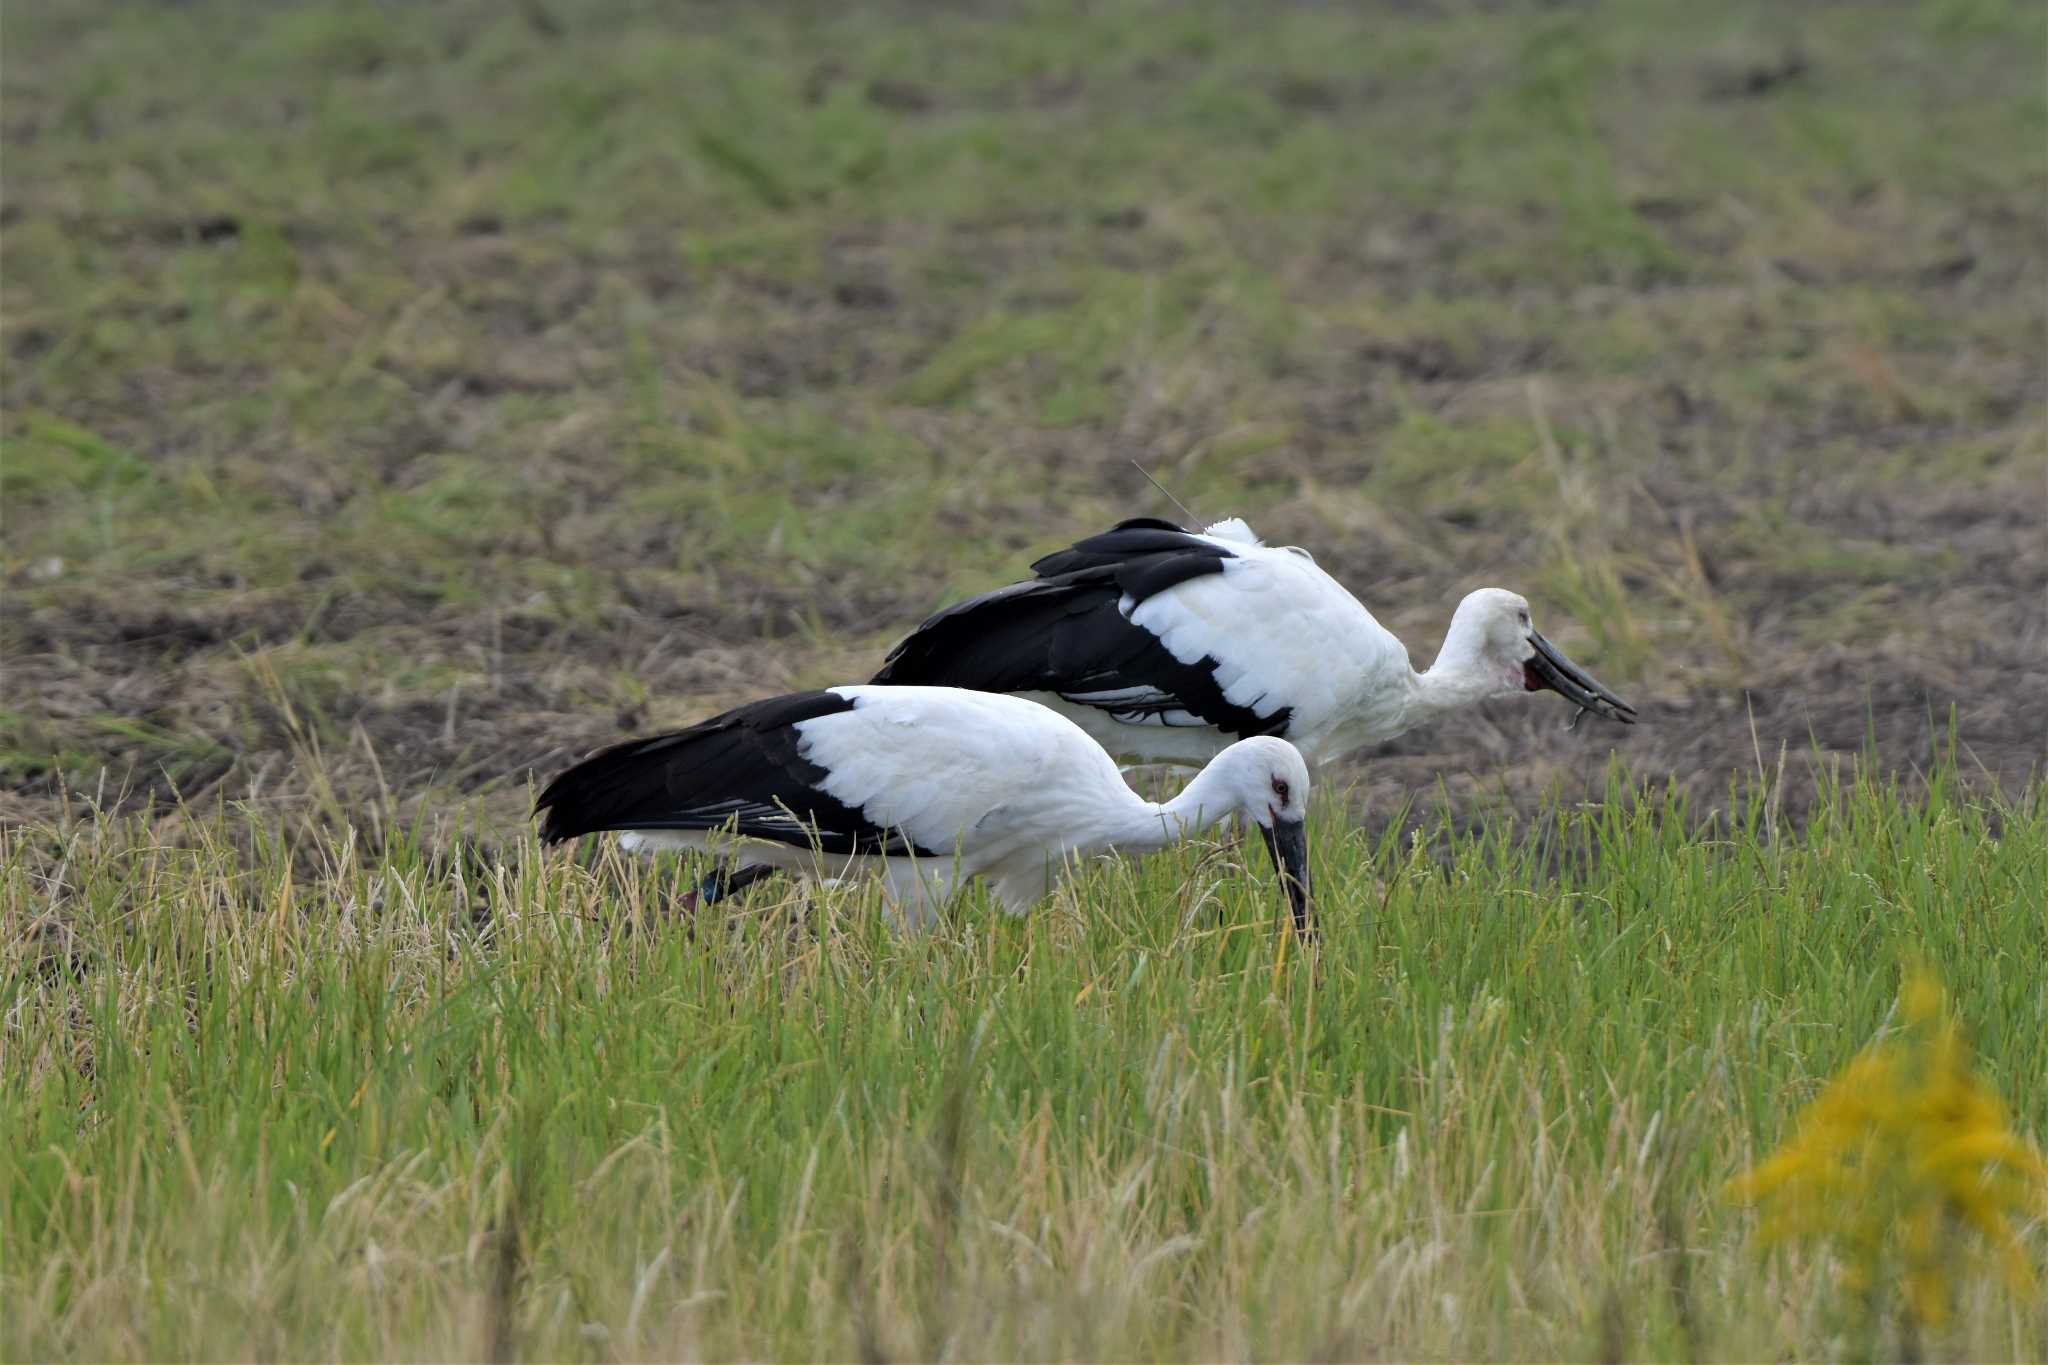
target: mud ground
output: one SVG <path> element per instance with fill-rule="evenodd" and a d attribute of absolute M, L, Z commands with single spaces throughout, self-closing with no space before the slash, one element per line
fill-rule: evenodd
<path fill-rule="evenodd" d="M 1205 515 L 1245 514 L 1269 541 L 1307 545 L 1426 661 L 1460 593 L 1492 582 L 1528 593 L 1547 632 L 1642 711 L 1633 729 L 1570 718 L 1555 697 L 1501 703 L 1360 754 L 1341 771 L 1369 828 L 1448 806 L 1461 822 L 1601 795 L 1611 775 L 1683 789 L 1699 819 L 1761 775 L 1787 821 L 1858 762 L 1918 783 L 1955 747 L 1958 780 L 2014 798 L 2035 789 L 2048 744 L 2048 485 L 2037 19 L 2018 11 L 1958 30 L 1927 9 L 1885 6 L 1889 28 L 1830 6 L 1709 25 L 1573 5 L 1554 15 L 1453 6 L 1393 7 L 1367 21 L 1305 7 L 1266 30 L 1229 10 L 1103 12 L 1064 20 L 920 11 L 812 22 L 606 5 L 396 12 L 219 4 L 8 17 L 4 483 L 0 820 L 38 828 L 105 812 L 244 802 L 292 818 L 511 836 L 533 783 L 597 745 L 779 689 L 861 679 L 920 615 L 1120 516 L 1170 511 L 1127 462 L 1139 458 Z"/>

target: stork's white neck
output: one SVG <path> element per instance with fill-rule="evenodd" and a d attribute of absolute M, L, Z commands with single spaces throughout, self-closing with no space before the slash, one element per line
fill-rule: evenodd
<path fill-rule="evenodd" d="M 1476 658 L 1464 657 L 1447 660 L 1441 656 L 1426 672 L 1411 673 L 1401 717 L 1403 730 L 1435 719 L 1449 712 L 1460 710 L 1507 690 L 1502 680 Z"/>
<path fill-rule="evenodd" d="M 1239 783 L 1226 764 L 1212 760 L 1173 798 L 1160 804 L 1134 797 L 1112 841 L 1113 846 L 1135 853 L 1161 849 L 1214 826 L 1240 810 Z"/>
<path fill-rule="evenodd" d="M 1381 742 L 1509 689 L 1474 649 L 1454 648 L 1455 636 L 1449 639 L 1430 668 L 1418 673 L 1403 655 L 1401 684 L 1392 688 L 1365 690 L 1331 727 L 1325 730 L 1302 729 L 1289 736 L 1317 761 L 1325 761 L 1360 747 Z"/>
<path fill-rule="evenodd" d="M 1403 711 L 1404 728 L 1518 689 L 1519 670 L 1503 667 L 1497 659 L 1487 657 L 1481 624 L 1469 618 L 1462 608 L 1454 617 L 1437 657 L 1428 670 L 1410 675 Z"/>

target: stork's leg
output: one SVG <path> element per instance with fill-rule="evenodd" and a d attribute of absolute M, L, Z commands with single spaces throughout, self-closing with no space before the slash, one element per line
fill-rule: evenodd
<path fill-rule="evenodd" d="M 898 931 L 913 935 L 922 933 L 937 923 L 943 908 L 962 881 L 956 862 L 952 858 L 896 856 L 883 861 L 882 878 L 884 893 L 892 922 Z"/>

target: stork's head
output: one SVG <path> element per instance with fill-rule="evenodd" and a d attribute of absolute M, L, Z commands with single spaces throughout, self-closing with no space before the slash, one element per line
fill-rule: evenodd
<path fill-rule="evenodd" d="M 1276 737 L 1260 736 L 1239 741 L 1222 752 L 1212 765 L 1227 777 L 1230 792 L 1239 810 L 1258 827 L 1286 891 L 1297 932 L 1313 934 L 1313 903 L 1305 821 L 1310 779 L 1305 760 L 1292 743 Z"/>
<path fill-rule="evenodd" d="M 1636 711 L 1570 660 L 1533 627 L 1528 602 L 1519 595 L 1500 588 L 1484 588 L 1468 594 L 1458 606 L 1433 673 L 1445 669 L 1469 681 L 1482 696 L 1504 695 L 1552 689 L 1573 703 L 1607 719 L 1633 724 Z"/>

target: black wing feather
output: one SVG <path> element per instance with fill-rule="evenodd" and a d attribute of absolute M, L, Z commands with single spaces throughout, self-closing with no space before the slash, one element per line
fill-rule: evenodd
<path fill-rule="evenodd" d="M 994 692 L 1048 691 L 1132 723 L 1181 711 L 1234 736 L 1284 733 L 1292 712 L 1286 707 L 1267 717 L 1227 701 L 1215 679 L 1216 660 L 1209 656 L 1183 664 L 1151 632 L 1130 622 L 1122 610 L 1204 574 L 1219 573 L 1232 553 L 1164 521 L 1141 517 L 1036 561 L 1037 578 L 995 590 L 941 610 L 893 649 L 873 682 L 951 686 Z"/>
<path fill-rule="evenodd" d="M 800 753 L 798 723 L 851 709 L 856 702 L 827 690 L 789 694 L 744 705 L 681 731 L 622 743 L 603 750 L 556 777 L 539 796 L 535 811 L 544 813 L 541 837 L 551 843 L 605 830 L 680 831 L 732 828 L 739 834 L 839 854 L 923 854 L 897 830 L 881 828 L 822 789 L 828 772 Z"/>
<path fill-rule="evenodd" d="M 1190 554 L 1220 560 L 1230 553 L 1197 538 L 1177 524 L 1157 518 L 1133 518 L 1117 523 L 1111 530 L 1079 541 L 1071 546 L 1042 557 L 1030 566 L 1035 575 L 1044 579 L 1084 570 L 1127 566 L 1133 561 L 1163 555 L 1177 557 Z"/>

